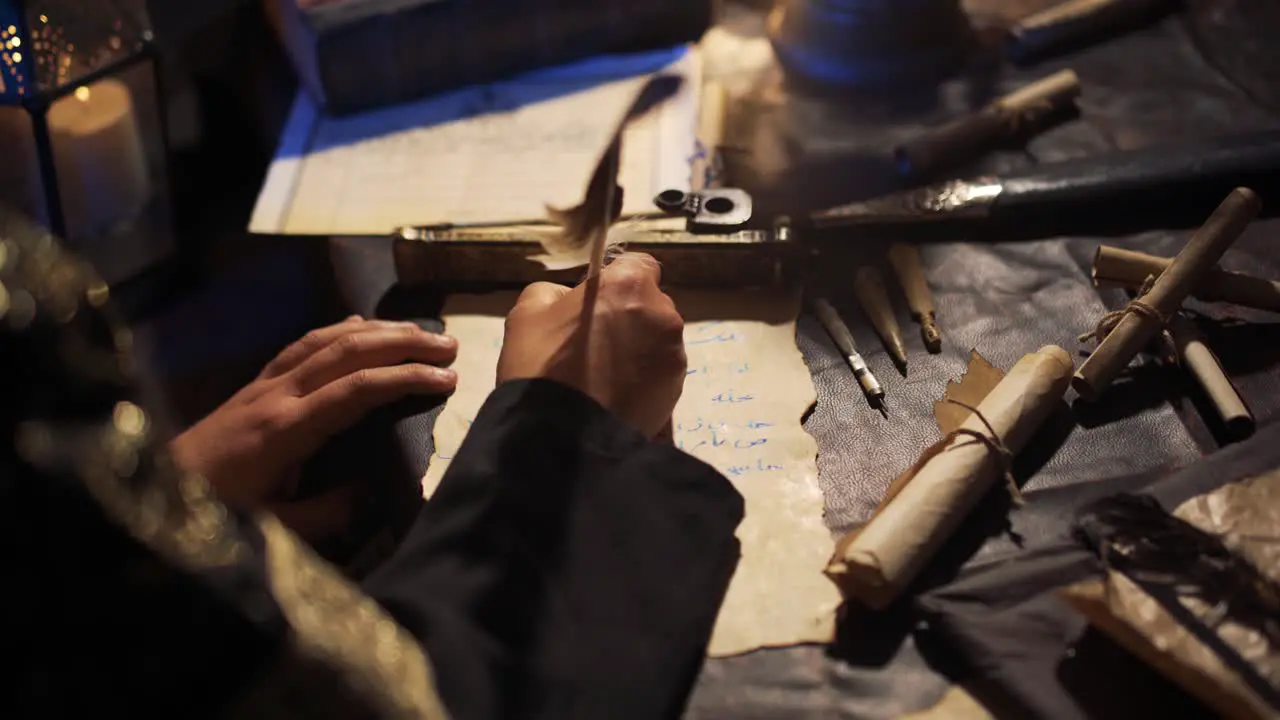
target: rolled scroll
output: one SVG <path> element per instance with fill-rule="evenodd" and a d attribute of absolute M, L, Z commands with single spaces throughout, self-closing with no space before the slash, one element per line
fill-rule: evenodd
<path fill-rule="evenodd" d="M 1193 297 L 1208 302 L 1227 302 L 1245 307 L 1280 312 L 1280 282 L 1215 268 L 1208 271 L 1191 293 Z M 1096 285 L 1110 284 L 1136 290 L 1142 287 L 1148 277 L 1158 276 L 1173 263 L 1171 259 L 1102 244 L 1098 249 L 1093 262 L 1092 275 Z"/>
<path fill-rule="evenodd" d="M 1246 188 L 1235 188 L 1162 274 L 1157 277 L 1150 290 L 1117 314 L 1103 320 L 1099 327 L 1100 344 L 1080 368 L 1071 384 L 1083 398 L 1094 399 L 1101 395 L 1141 349 L 1147 345 L 1163 328 L 1170 316 L 1179 309 L 1185 299 L 1260 211 L 1260 200 L 1254 192 Z M 1114 327 L 1107 327 L 1109 319 L 1115 320 Z"/>
<path fill-rule="evenodd" d="M 997 99 L 980 110 L 961 116 L 895 148 L 894 155 L 899 174 L 910 176 L 928 176 L 973 159 L 1000 143 L 1028 137 L 1031 133 L 1044 129 L 1049 119 L 1060 116 L 1072 106 L 1082 90 L 1076 72 L 1068 69 L 1050 75 Z"/>
<path fill-rule="evenodd" d="M 1010 456 L 1022 449 L 1065 394 L 1074 367 L 1070 355 L 1058 346 L 1047 346 L 1022 358 L 976 407 L 977 412 L 923 454 L 912 469 L 894 485 L 898 488 L 866 526 L 851 532 L 840 541 L 826 572 L 847 597 L 879 610 L 894 600 L 913 580 L 995 482 L 1007 474 Z"/>
<path fill-rule="evenodd" d="M 1205 343 L 1192 322 L 1179 314 L 1170 320 L 1169 328 L 1178 356 L 1178 361 L 1192 376 L 1201 387 L 1212 406 L 1223 422 L 1225 430 L 1232 440 L 1242 439 L 1252 434 L 1255 428 L 1255 420 L 1240 394 L 1232 384 L 1214 353 Z"/>
<path fill-rule="evenodd" d="M 1173 0 L 1066 0 L 1018 21 L 1008 32 L 1004 54 L 1015 64 L 1024 66 L 1128 32 L 1157 19 L 1174 8 L 1177 3 Z"/>

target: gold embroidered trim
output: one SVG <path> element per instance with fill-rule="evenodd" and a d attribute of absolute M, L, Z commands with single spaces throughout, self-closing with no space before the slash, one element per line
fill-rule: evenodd
<path fill-rule="evenodd" d="M 341 674 L 349 687 L 379 711 L 379 717 L 414 718 L 443 718 L 448 717 L 434 687 L 433 672 L 422 648 L 373 601 L 316 556 L 273 516 L 261 515 L 257 522 L 266 542 L 266 564 L 271 591 L 295 633 L 292 641 L 299 655 L 318 659 Z"/>

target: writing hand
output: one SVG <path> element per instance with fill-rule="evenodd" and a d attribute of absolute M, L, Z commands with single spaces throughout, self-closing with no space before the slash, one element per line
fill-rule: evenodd
<path fill-rule="evenodd" d="M 598 294 L 588 333 L 584 334 L 584 284 L 572 289 L 548 283 L 534 283 L 526 288 L 506 320 L 505 338 L 497 369 L 497 383 L 524 378 L 545 378 L 563 383 L 584 392 L 649 438 L 655 438 L 667 426 L 683 388 L 687 364 L 683 340 L 683 321 L 670 297 L 659 288 L 661 268 L 648 254 L 623 254 L 600 273 Z"/>
<path fill-rule="evenodd" d="M 409 395 L 449 393 L 456 387 L 456 373 L 434 365 L 450 363 L 456 356 L 456 340 L 424 331 L 412 323 L 369 320 L 353 317 L 341 323 L 313 331 L 280 353 L 254 380 L 208 416 L 174 439 L 170 447 L 176 462 L 185 470 L 203 474 L 223 502 L 246 509 L 267 506 L 301 534 L 310 535 L 341 524 L 357 488 L 344 487 L 303 503 L 290 503 L 300 466 L 331 437 L 351 426 L 370 410 Z"/>

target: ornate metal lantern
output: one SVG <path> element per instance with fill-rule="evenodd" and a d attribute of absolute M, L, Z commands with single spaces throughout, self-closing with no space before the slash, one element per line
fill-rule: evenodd
<path fill-rule="evenodd" d="M 171 211 L 167 187 L 167 141 L 159 72 L 145 0 L 0 0 L 0 201 L 13 204 L 42 223 L 93 264 L 106 281 L 116 283 L 128 280 L 166 257 L 174 250 Z"/>

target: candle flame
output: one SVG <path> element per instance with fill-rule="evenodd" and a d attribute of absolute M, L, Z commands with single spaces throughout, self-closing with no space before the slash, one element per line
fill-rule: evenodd
<path fill-rule="evenodd" d="M 87 87 L 83 86 L 76 89 L 74 93 L 75 97 L 82 102 L 88 102 L 91 96 L 91 90 Z"/>

